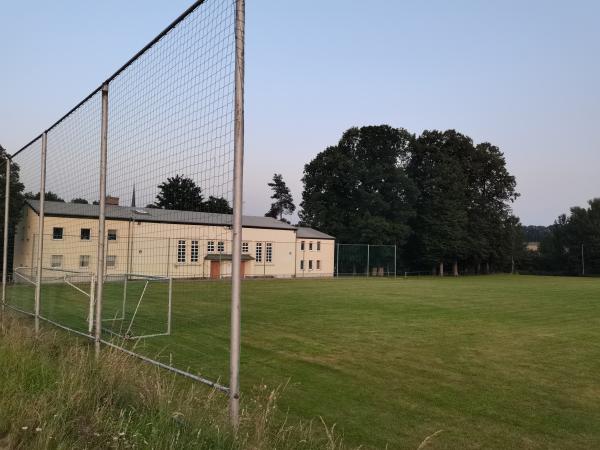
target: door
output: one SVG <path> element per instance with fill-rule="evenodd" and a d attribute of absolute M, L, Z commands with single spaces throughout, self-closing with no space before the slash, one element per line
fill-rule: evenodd
<path fill-rule="evenodd" d="M 210 275 L 211 279 L 219 279 L 220 277 L 220 262 L 218 261 L 211 261 L 210 270 Z"/>
<path fill-rule="evenodd" d="M 242 261 L 241 264 L 240 270 L 241 278 L 243 279 L 245 278 L 246 266 L 246 262 Z"/>

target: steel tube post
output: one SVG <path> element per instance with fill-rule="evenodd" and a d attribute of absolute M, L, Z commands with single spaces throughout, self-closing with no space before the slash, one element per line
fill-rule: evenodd
<path fill-rule="evenodd" d="M 104 277 L 105 259 L 105 218 L 106 196 L 107 160 L 108 115 L 108 91 L 109 87 L 106 82 L 102 87 L 101 135 L 100 156 L 99 203 L 100 210 L 99 215 L 98 238 L 96 288 L 95 331 L 95 345 L 96 355 L 99 355 L 101 341 L 102 325 L 102 308 Z"/>
<path fill-rule="evenodd" d="M 394 245 L 394 278 L 398 277 L 397 276 L 397 245 Z"/>
<path fill-rule="evenodd" d="M 584 244 L 581 244 L 581 252 L 582 270 L 582 276 L 585 276 L 585 266 L 584 249 Z"/>
<path fill-rule="evenodd" d="M 371 276 L 370 275 L 370 246 L 371 245 L 367 244 L 367 277 Z"/>
<path fill-rule="evenodd" d="M 4 233 L 3 240 L 3 258 L 2 281 L 2 313 L 4 313 L 4 307 L 6 299 L 6 287 L 8 266 L 7 268 L 8 260 L 8 237 L 9 229 L 10 187 L 11 168 L 10 167 L 11 161 L 7 154 L 5 155 L 6 161 L 6 170 L 5 175 L 6 179 L 5 190 Z"/>
<path fill-rule="evenodd" d="M 241 264 L 242 222 L 243 165 L 244 149 L 244 99 L 245 53 L 245 0 L 236 0 L 235 33 L 236 56 L 235 61 L 235 98 L 234 139 L 233 212 L 233 247 L 231 307 L 230 370 L 229 405 L 231 423 L 236 432 L 239 426 L 239 410 L 240 388 L 239 373 L 241 342 Z"/>
<path fill-rule="evenodd" d="M 340 278 L 339 277 L 339 259 L 340 245 L 338 242 L 337 247 L 336 264 L 336 277 Z"/>
<path fill-rule="evenodd" d="M 37 264 L 37 269 L 35 291 L 35 304 L 34 308 L 35 326 L 36 336 L 39 331 L 40 302 L 41 298 L 41 287 L 43 267 L 43 254 L 44 232 L 45 204 L 46 165 L 47 149 L 47 132 L 44 132 L 42 136 L 41 161 L 40 174 L 40 191 L 39 210 L 38 233 Z"/>

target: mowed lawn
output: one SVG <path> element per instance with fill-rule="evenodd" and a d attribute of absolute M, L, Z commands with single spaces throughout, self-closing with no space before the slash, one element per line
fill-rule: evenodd
<path fill-rule="evenodd" d="M 292 419 L 317 419 L 314 426 L 320 426 L 319 417 L 344 435 L 346 443 L 371 448 L 416 448 L 427 437 L 437 432 L 426 448 L 600 448 L 600 279 L 511 276 L 448 278 L 297 280 L 259 280 L 244 282 L 243 298 L 242 389 L 247 394 L 260 384 L 273 388 L 287 384 L 278 404 L 281 413 Z M 174 282 L 173 335 L 142 340 L 136 345 L 139 351 L 227 384 L 229 303 L 227 282 Z M 43 315 L 85 329 L 85 299 L 70 287 L 44 286 Z M 133 327 L 136 332 L 160 331 L 166 322 L 166 285 L 150 285 Z M 121 284 L 107 285 L 105 314 L 116 316 L 122 296 Z M 30 294 L 16 286 L 9 294 L 8 299 L 28 310 Z M 140 285 L 133 285 L 127 304 L 127 317 L 131 317 Z"/>

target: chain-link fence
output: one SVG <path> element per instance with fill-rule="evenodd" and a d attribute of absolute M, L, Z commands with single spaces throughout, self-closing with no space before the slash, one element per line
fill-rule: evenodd
<path fill-rule="evenodd" d="M 199 0 L 91 94 L 30 143 L 11 156 L 3 150 L 2 199 L 6 201 L 3 232 L 3 306 L 34 316 L 37 324 L 46 321 L 133 354 L 226 391 L 238 392 L 237 367 L 239 358 L 239 276 L 280 276 L 296 271 L 296 261 L 283 268 L 280 263 L 296 253 L 296 229 L 258 218 L 241 220 L 241 194 L 243 137 L 243 82 L 244 2 L 240 0 Z M 262 238 L 261 231 L 273 229 L 287 239 Z M 232 306 L 230 338 L 229 300 Z"/>
<path fill-rule="evenodd" d="M 385 277 L 396 276 L 398 268 L 397 263 L 397 247 L 393 245 L 348 244 L 336 244 L 335 271 L 337 277 L 352 276 L 379 277 Z"/>

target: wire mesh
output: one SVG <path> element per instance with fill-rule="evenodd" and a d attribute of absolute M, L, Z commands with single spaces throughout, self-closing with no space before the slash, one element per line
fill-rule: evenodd
<path fill-rule="evenodd" d="M 336 247 L 335 263 L 337 276 L 355 276 L 378 277 L 396 276 L 397 270 L 397 248 L 393 245 L 346 244 L 338 244 Z"/>

